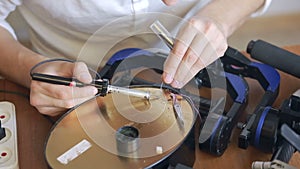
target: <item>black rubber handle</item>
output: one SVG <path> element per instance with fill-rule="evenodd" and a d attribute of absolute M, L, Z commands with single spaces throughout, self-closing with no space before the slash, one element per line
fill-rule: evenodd
<path fill-rule="evenodd" d="M 300 56 L 290 52 L 284 49 L 280 48 L 262 40 L 258 40 L 256 41 L 250 41 L 248 44 L 247 49 L 247 53 L 249 53 L 251 57 L 258 60 L 262 62 L 270 65 L 278 69 L 297 77 L 300 78 L 300 65 L 299 67 L 300 61 Z"/>
<path fill-rule="evenodd" d="M 295 152 L 295 147 L 294 147 L 289 143 L 286 141 L 284 139 L 282 144 L 273 155 L 271 160 L 273 161 L 274 160 L 279 160 L 286 163 L 290 163 L 289 162 L 291 158 Z"/>
<path fill-rule="evenodd" d="M 272 160 L 276 160 L 276 159 L 286 163 L 288 163 L 295 151 L 300 150 L 300 146 L 299 142 L 300 136 L 291 129 L 287 124 L 283 124 L 280 129 L 280 132 L 284 139 L 283 139 L 281 144 L 273 155 Z"/>

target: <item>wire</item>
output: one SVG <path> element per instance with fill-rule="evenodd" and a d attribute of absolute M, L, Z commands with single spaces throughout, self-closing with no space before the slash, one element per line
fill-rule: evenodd
<path fill-rule="evenodd" d="M 32 75 L 34 70 L 38 67 L 46 63 L 48 63 L 58 61 L 63 61 L 67 62 L 74 63 L 74 61 L 68 59 L 58 58 L 54 58 L 56 59 L 51 59 L 42 61 L 33 66 L 30 71 L 30 75 Z"/>
<path fill-rule="evenodd" d="M 61 61 L 64 62 L 76 63 L 74 62 L 77 62 L 69 59 L 59 58 L 53 58 L 55 59 L 50 59 L 42 61 L 33 66 L 30 71 L 30 75 L 31 77 L 33 73 L 36 68 L 42 65 L 48 63 Z M 89 67 L 88 68 L 91 72 L 95 73 L 96 77 L 97 77 L 101 78 L 100 74 L 95 70 Z"/>
<path fill-rule="evenodd" d="M 12 94 L 16 95 L 21 96 L 29 100 L 29 95 L 19 92 L 6 90 L 1 90 L 0 88 L 0 93 Z"/>
<path fill-rule="evenodd" d="M 194 111 L 195 113 L 196 111 L 196 113 L 199 117 L 200 118 L 200 122 L 202 122 L 202 118 L 200 113 L 198 109 L 195 105 L 193 101 L 190 96 L 182 94 L 179 94 L 189 102 L 191 106 Z"/>

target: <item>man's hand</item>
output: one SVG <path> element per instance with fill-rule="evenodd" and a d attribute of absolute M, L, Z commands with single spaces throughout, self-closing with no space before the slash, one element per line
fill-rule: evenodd
<path fill-rule="evenodd" d="M 164 82 L 176 88 L 181 88 L 193 78 L 199 71 L 207 66 L 223 55 L 227 48 L 227 40 L 222 28 L 221 29 L 220 25 L 210 18 L 206 17 L 196 16 L 191 19 L 188 22 L 179 32 L 176 38 L 173 49 L 167 59 L 164 65 L 164 69 L 163 78 Z"/>
<path fill-rule="evenodd" d="M 214 0 L 209 2 L 206 6 L 199 10 L 197 14 L 189 20 L 187 24 L 182 28 L 177 36 L 173 49 L 165 62 L 164 69 L 163 80 L 174 87 L 179 88 L 183 87 L 189 80 L 193 78 L 196 73 L 223 55 L 227 48 L 227 38 L 249 18 L 249 16 L 261 8 L 267 2 L 264 0 L 246 0 L 242 1 L 238 0 Z M 178 0 L 162 0 L 167 5 L 174 5 Z"/>
<path fill-rule="evenodd" d="M 59 85 L 55 85 L 37 81 L 32 80 L 30 88 L 30 101 L 31 105 L 37 108 L 40 113 L 52 116 L 56 116 L 70 108 L 74 107 L 74 106 L 83 102 L 93 97 L 97 93 L 97 89 L 92 86 L 80 87 L 75 87 Z M 68 62 L 51 62 L 39 69 L 39 73 L 55 75 L 66 77 L 72 77 L 76 78 L 80 81 L 86 83 L 90 83 L 92 80 L 91 74 L 90 76 L 87 66 L 81 62 L 72 63 Z"/>

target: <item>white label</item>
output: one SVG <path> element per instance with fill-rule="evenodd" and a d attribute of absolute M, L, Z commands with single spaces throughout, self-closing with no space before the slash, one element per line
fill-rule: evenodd
<path fill-rule="evenodd" d="M 74 146 L 70 149 L 57 158 L 57 160 L 61 163 L 66 165 L 67 164 L 73 160 L 86 151 L 92 146 L 91 143 L 84 139 L 85 140 L 83 140 L 79 143 Z"/>
<path fill-rule="evenodd" d="M 163 152 L 163 148 L 161 146 L 157 146 L 156 149 L 156 153 L 158 154 L 162 154 Z"/>

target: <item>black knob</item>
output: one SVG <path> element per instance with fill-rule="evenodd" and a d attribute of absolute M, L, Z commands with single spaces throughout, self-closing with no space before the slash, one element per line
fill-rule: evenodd
<path fill-rule="evenodd" d="M 290 100 L 290 106 L 291 110 L 298 112 L 300 112 L 300 97 L 296 96 L 293 95 Z"/>
<path fill-rule="evenodd" d="M 5 128 L 2 127 L 1 120 L 0 121 L 0 140 L 2 140 L 5 136 L 6 138 L 6 133 Z"/>

